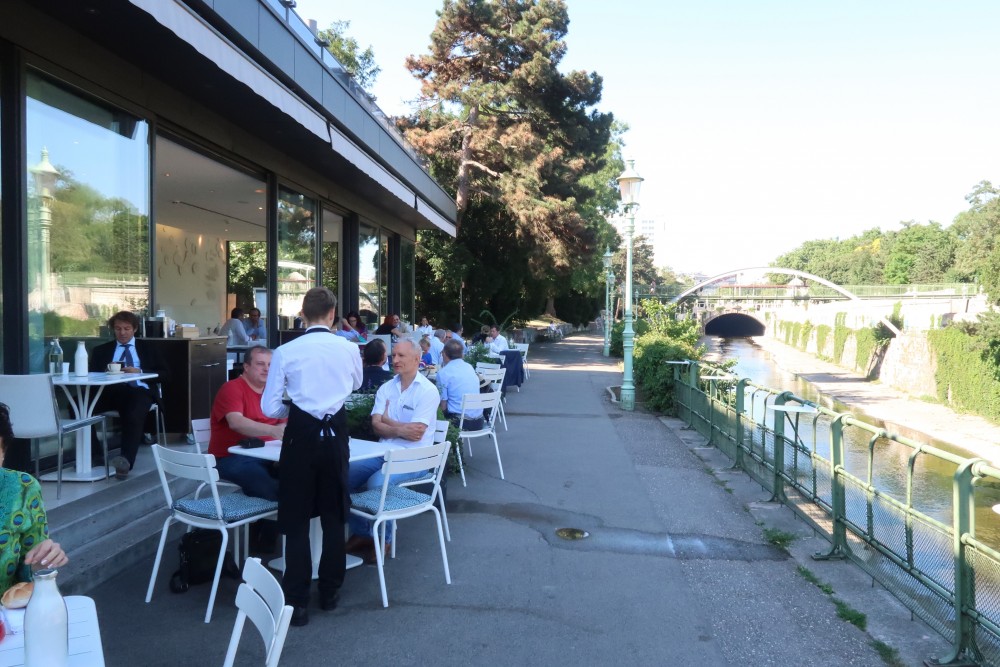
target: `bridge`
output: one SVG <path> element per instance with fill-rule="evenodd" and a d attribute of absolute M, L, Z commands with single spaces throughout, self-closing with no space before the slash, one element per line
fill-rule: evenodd
<path fill-rule="evenodd" d="M 699 320 L 706 335 L 730 337 L 764 336 L 771 321 L 811 322 L 833 326 L 839 313 L 850 328 L 862 328 L 881 322 L 895 335 L 901 333 L 889 315 L 897 317 L 911 329 L 936 328 L 959 316 L 978 313 L 986 308 L 985 296 L 979 285 L 968 283 L 842 286 L 806 272 L 778 267 L 754 267 L 728 271 L 709 278 L 691 287 L 677 286 L 636 286 L 635 300 L 653 298 L 680 304 L 681 309 Z M 765 274 L 793 276 L 787 284 L 740 282 L 746 276 L 761 276 Z"/>

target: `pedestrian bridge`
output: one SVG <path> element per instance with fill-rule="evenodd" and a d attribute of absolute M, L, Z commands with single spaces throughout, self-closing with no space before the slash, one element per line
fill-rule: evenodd
<path fill-rule="evenodd" d="M 706 335 L 725 337 L 763 336 L 772 320 L 795 321 L 811 320 L 815 324 L 833 325 L 837 314 L 845 314 L 845 322 L 854 329 L 881 322 L 896 335 L 900 332 L 888 315 L 904 316 L 908 328 L 925 329 L 940 326 L 958 314 L 986 306 L 979 285 L 967 283 L 884 285 L 839 285 L 806 272 L 778 267 L 755 267 L 734 270 L 719 274 L 688 288 L 678 286 L 656 287 L 637 287 L 634 295 L 637 300 L 652 298 L 676 303 L 699 320 Z M 793 278 L 786 284 L 770 284 L 747 280 L 744 276 L 760 276 L 765 274 L 789 275 Z"/>

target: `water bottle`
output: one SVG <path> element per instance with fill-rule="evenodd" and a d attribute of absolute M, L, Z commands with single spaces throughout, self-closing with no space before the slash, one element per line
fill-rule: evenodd
<path fill-rule="evenodd" d="M 76 349 L 74 360 L 74 372 L 77 377 L 86 377 L 89 372 L 88 354 L 85 345 L 84 341 L 79 341 Z"/>
<path fill-rule="evenodd" d="M 49 368 L 49 372 L 53 374 L 57 374 L 62 372 L 63 355 L 63 351 L 59 343 L 59 338 L 54 338 L 50 346 L 48 356 Z"/>
<path fill-rule="evenodd" d="M 66 605 L 56 583 L 57 569 L 45 569 L 34 573 L 34 588 L 24 616 L 24 633 L 25 667 L 65 667 L 68 663 L 68 615 Z"/>

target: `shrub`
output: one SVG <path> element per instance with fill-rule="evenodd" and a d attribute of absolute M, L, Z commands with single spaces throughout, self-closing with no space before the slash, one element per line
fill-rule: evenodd
<path fill-rule="evenodd" d="M 699 358 L 699 352 L 691 345 L 659 333 L 647 333 L 636 341 L 633 366 L 635 380 L 643 388 L 647 403 L 652 409 L 664 412 L 673 408 L 674 367 L 665 363 L 667 361 L 678 361 Z"/>
<path fill-rule="evenodd" d="M 610 356 L 623 357 L 623 343 L 624 321 L 617 321 L 612 328 L 610 346 Z M 646 320 L 640 319 L 635 319 L 633 323 L 633 328 L 636 338 L 648 332 L 650 328 L 649 324 Z"/>

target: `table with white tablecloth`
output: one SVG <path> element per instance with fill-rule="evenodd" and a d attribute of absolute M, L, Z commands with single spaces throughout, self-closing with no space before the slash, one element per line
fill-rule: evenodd
<path fill-rule="evenodd" d="M 65 600 L 68 614 L 69 656 L 68 667 L 104 667 L 105 663 L 96 606 L 92 598 L 84 596 L 66 596 Z M 6 636 L 0 643 L 0 667 L 22 667 L 25 661 L 23 620 L 24 616 L 24 609 L 8 610 L 4 612 L 10 626 Z"/>

